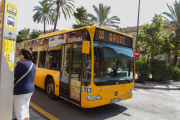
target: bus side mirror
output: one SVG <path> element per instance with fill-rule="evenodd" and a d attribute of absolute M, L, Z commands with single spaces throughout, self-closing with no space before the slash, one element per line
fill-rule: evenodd
<path fill-rule="evenodd" d="M 82 49 L 82 53 L 89 54 L 90 45 L 90 41 L 83 41 Z"/>

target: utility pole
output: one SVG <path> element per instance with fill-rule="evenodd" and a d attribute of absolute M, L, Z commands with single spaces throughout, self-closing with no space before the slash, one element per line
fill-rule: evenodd
<path fill-rule="evenodd" d="M 137 31 L 136 44 L 136 49 L 137 51 L 138 43 L 138 39 L 139 25 L 139 19 L 140 5 L 140 0 L 139 0 L 138 11 L 137 25 Z M 137 56 L 135 59 L 135 74 L 137 71 Z"/>

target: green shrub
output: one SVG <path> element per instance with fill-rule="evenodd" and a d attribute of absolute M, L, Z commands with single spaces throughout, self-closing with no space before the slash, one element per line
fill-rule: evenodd
<path fill-rule="evenodd" d="M 180 68 L 178 68 L 177 63 L 173 70 L 173 72 L 172 79 L 175 80 L 180 80 Z"/>
<path fill-rule="evenodd" d="M 176 68 L 177 66 L 180 70 L 180 63 L 178 61 L 176 64 Z"/>
<path fill-rule="evenodd" d="M 150 65 L 148 59 L 147 59 L 144 57 L 142 57 L 137 64 L 137 71 L 138 79 L 140 80 L 144 80 L 144 81 L 149 79 L 150 69 Z"/>
<path fill-rule="evenodd" d="M 172 78 L 173 70 L 173 66 L 170 65 L 170 64 L 163 60 L 162 61 L 158 60 L 154 59 L 156 60 L 153 60 L 150 62 L 151 66 L 151 70 L 152 76 L 153 76 L 155 81 L 163 81 L 170 80 Z"/>

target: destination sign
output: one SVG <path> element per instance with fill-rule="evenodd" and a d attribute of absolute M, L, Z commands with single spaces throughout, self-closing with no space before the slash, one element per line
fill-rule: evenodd
<path fill-rule="evenodd" d="M 99 41 L 113 44 L 120 45 L 126 47 L 132 48 L 132 45 L 133 39 L 124 35 L 120 34 L 105 30 L 97 28 L 96 28 L 94 40 L 97 41 Z"/>
<path fill-rule="evenodd" d="M 67 40 L 67 43 L 78 42 L 82 42 L 82 41 L 87 39 L 86 32 L 88 34 L 86 29 L 80 29 L 82 30 L 74 31 L 73 31 L 69 33 L 68 32 L 66 36 Z"/>

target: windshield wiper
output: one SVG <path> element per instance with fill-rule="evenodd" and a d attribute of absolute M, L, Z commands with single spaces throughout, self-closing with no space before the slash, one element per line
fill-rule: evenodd
<path fill-rule="evenodd" d="M 123 77 L 124 79 L 130 83 L 131 81 L 126 78 Z"/>

